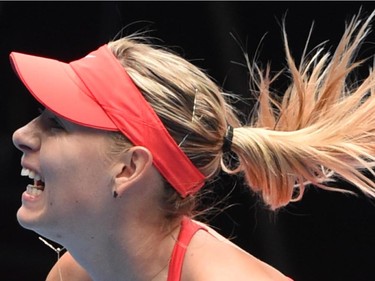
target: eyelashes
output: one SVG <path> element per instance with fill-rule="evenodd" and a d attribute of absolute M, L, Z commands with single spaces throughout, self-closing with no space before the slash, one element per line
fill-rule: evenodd
<path fill-rule="evenodd" d="M 50 112 L 43 108 L 38 108 L 38 111 L 41 116 L 44 116 L 45 120 L 48 120 L 48 126 L 52 129 L 65 129 L 64 125 L 63 124 L 60 119 Z"/>
<path fill-rule="evenodd" d="M 59 119 L 54 116 L 53 117 L 49 117 L 48 119 L 51 123 L 52 128 L 57 129 L 64 129 L 64 127 L 61 123 Z"/>

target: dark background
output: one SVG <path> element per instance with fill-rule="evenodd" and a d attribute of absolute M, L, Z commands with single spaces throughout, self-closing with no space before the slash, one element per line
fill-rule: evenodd
<path fill-rule="evenodd" d="M 170 47 L 208 72 L 225 89 L 238 94 L 247 95 L 246 69 L 238 64 L 244 62 L 241 49 L 230 34 L 234 34 L 246 49 L 251 57 L 255 55 L 258 44 L 266 32 L 259 58 L 264 63 L 271 61 L 274 70 L 280 70 L 284 64 L 280 22 L 285 14 L 291 48 L 297 60 L 302 52 L 311 24 L 316 21 L 310 47 L 328 39 L 328 46 L 337 43 L 344 29 L 345 22 L 361 8 L 367 16 L 375 7 L 373 2 L 267 2 L 0 2 L 0 72 L 1 93 L 0 116 L 0 170 L 1 182 L 0 211 L 3 216 L 0 222 L 0 280 L 43 280 L 56 258 L 56 254 L 40 242 L 37 235 L 18 226 L 15 215 L 28 180 L 20 177 L 20 153 L 12 146 L 11 135 L 14 130 L 37 115 L 37 106 L 12 72 L 8 60 L 9 51 L 16 51 L 55 57 L 61 60 L 76 59 L 112 39 L 123 26 L 125 35 L 145 27 L 154 30 L 151 35 L 161 39 L 160 43 Z M 212 218 L 212 222 L 224 235 L 233 237 L 235 242 L 249 252 L 277 268 L 297 281 L 328 280 L 375 280 L 374 264 L 375 260 L 375 208 L 373 202 L 361 196 L 355 197 L 313 189 L 309 189 L 302 202 L 294 203 L 276 214 L 269 211 L 238 184 L 227 203 L 233 207 Z M 374 34 L 371 34 L 359 55 L 364 56 L 374 53 Z M 224 179 L 221 187 L 217 188 L 219 193 L 231 188 L 234 180 Z M 282 80 L 279 84 L 282 89 L 286 82 Z"/>

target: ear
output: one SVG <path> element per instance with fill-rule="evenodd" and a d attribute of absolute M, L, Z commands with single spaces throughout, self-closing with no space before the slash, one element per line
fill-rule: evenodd
<path fill-rule="evenodd" d="M 147 148 L 140 146 L 135 146 L 125 152 L 121 156 L 117 165 L 116 166 L 116 172 L 114 190 L 114 197 L 120 196 L 131 186 L 132 186 L 140 181 L 148 174 L 148 170 L 152 167 L 153 159 L 151 152 Z"/>

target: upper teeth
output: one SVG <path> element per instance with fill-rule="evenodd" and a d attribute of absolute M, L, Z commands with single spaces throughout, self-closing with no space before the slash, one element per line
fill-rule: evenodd
<path fill-rule="evenodd" d="M 41 180 L 41 176 L 37 173 L 34 171 L 32 171 L 26 168 L 22 168 L 21 172 L 21 176 L 27 176 L 31 179 L 37 180 L 35 181 Z"/>

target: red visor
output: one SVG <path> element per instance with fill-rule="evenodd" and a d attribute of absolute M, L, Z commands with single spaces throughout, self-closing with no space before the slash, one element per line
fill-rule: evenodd
<path fill-rule="evenodd" d="M 36 99 L 48 109 L 68 120 L 81 125 L 105 130 L 120 131 L 131 140 L 133 144 L 143 146 L 149 149 L 153 155 L 155 166 L 171 185 L 184 197 L 199 190 L 204 185 L 204 177 L 179 147 L 170 135 L 152 108 L 144 98 L 125 70 L 105 44 L 97 50 L 92 52 L 85 57 L 67 64 L 56 60 L 12 52 L 10 58 L 15 70 L 24 84 Z"/>

